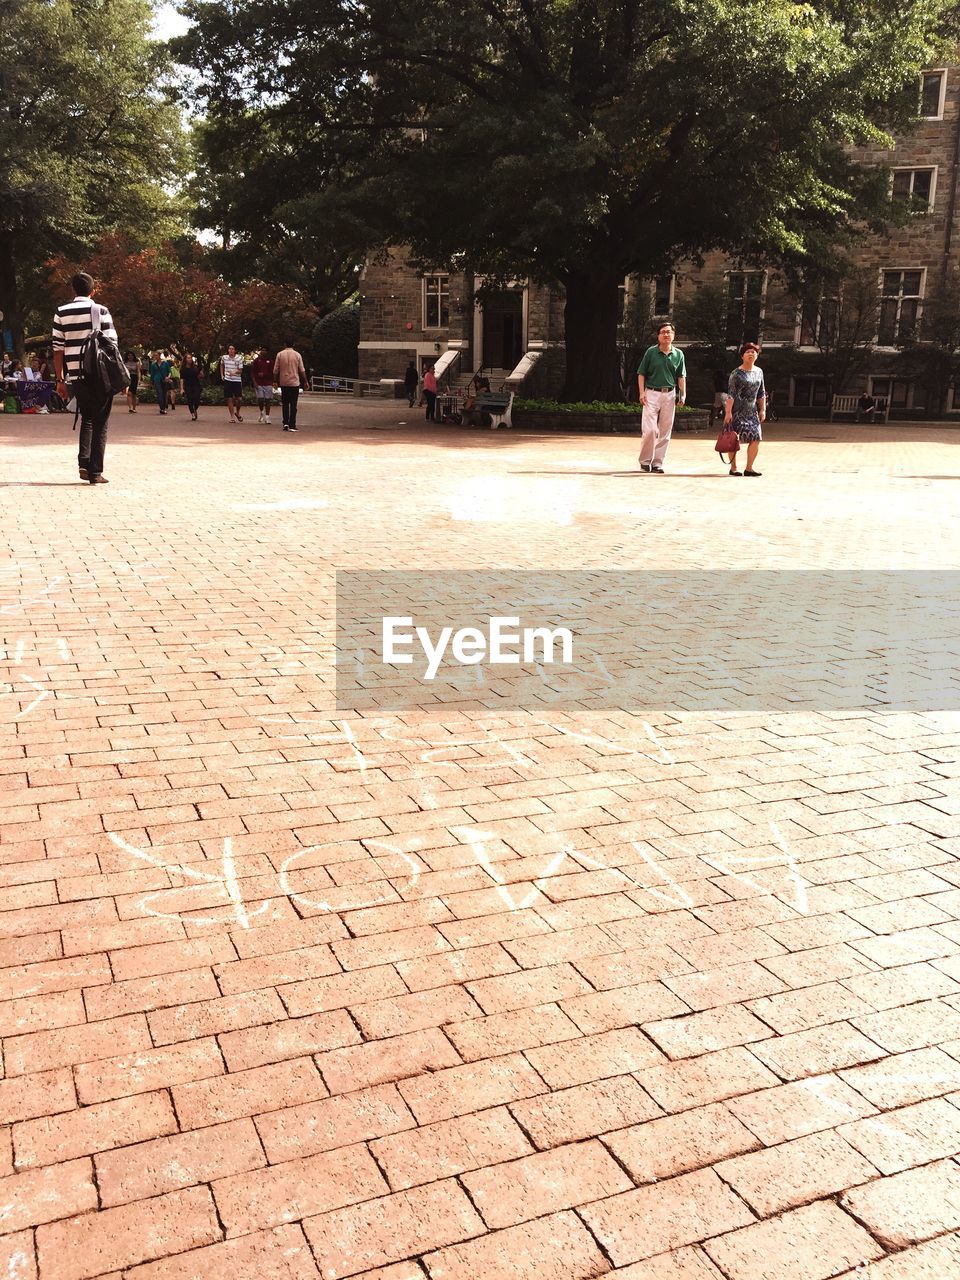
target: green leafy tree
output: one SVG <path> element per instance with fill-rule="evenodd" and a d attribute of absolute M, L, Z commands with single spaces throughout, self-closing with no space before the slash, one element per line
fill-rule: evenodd
<path fill-rule="evenodd" d="M 358 373 L 358 345 L 360 338 L 360 320 L 358 303 L 352 302 L 346 304 L 319 320 L 314 329 L 312 341 L 314 367 L 317 373 L 351 377 L 356 377 Z"/>
<path fill-rule="evenodd" d="M 801 310 L 800 345 L 815 348 L 807 371 L 825 376 L 833 394 L 844 394 L 857 376 L 865 372 L 870 363 L 878 332 L 880 313 L 877 270 L 847 263 L 835 265 L 829 272 L 811 271 L 797 281 L 795 287 Z"/>
<path fill-rule="evenodd" d="M 163 184 L 176 175 L 180 162 L 180 114 L 153 88 L 162 76 L 163 51 L 146 38 L 153 10 L 146 0 L 19 0 L 3 9 L 3 60 L 0 66 L 0 310 L 19 350 L 27 317 L 43 296 L 47 260 L 62 252 L 76 257 L 91 248 L 103 231 L 119 228 L 146 241 L 174 230 L 177 210 Z"/>
<path fill-rule="evenodd" d="M 883 127 L 898 128 L 917 115 L 917 76 L 955 16 L 947 0 L 832 0 L 799 4 L 789 0 L 467 0 L 455 5 L 425 5 L 415 0 L 182 0 L 195 29 L 179 43 L 179 55 L 192 66 L 198 95 L 220 121 L 268 120 L 267 138 L 284 138 L 300 155 L 296 210 L 303 223 L 337 225 L 352 217 L 367 244 L 407 243 L 420 264 L 482 271 L 488 277 L 530 276 L 565 290 L 567 399 L 611 399 L 619 393 L 617 348 L 618 286 L 629 272 L 652 278 L 707 249 L 803 259 L 811 235 L 843 236 L 859 218 L 869 185 L 849 153 L 850 144 L 884 145 Z"/>
<path fill-rule="evenodd" d="M 949 391 L 960 382 L 960 269 L 952 267 L 938 277 L 930 294 L 924 301 L 918 323 L 914 331 L 906 334 L 900 348 L 899 371 L 903 376 L 914 378 L 925 391 L 925 404 L 929 413 L 941 416 L 947 412 Z"/>

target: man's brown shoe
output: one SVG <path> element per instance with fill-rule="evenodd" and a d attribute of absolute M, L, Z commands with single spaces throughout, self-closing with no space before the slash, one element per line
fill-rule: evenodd
<path fill-rule="evenodd" d="M 83 467 L 79 467 L 79 477 L 81 481 L 89 481 L 89 474 L 88 469 Z"/>
<path fill-rule="evenodd" d="M 91 475 L 89 479 L 89 484 L 102 484 L 109 483 L 108 479 L 102 474 Z"/>

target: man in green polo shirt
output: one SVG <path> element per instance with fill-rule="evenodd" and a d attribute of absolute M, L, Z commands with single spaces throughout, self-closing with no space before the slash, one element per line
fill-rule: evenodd
<path fill-rule="evenodd" d="M 664 474 L 663 464 L 672 432 L 676 403 L 684 405 L 686 396 L 686 372 L 684 354 L 672 344 L 676 331 L 671 323 L 665 322 L 659 326 L 657 344 L 647 349 L 638 368 L 639 401 L 643 406 L 641 429 L 642 442 L 639 460 L 642 472 Z"/>

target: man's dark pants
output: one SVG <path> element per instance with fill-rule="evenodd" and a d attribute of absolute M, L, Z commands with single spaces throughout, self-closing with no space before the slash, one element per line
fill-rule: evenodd
<path fill-rule="evenodd" d="M 426 403 L 426 420 L 431 421 L 436 421 L 437 392 L 425 391 L 423 392 Z"/>
<path fill-rule="evenodd" d="M 296 423 L 299 392 L 300 388 L 296 386 L 291 387 L 283 386 L 281 392 L 282 422 L 284 426 L 295 427 Z"/>
<path fill-rule="evenodd" d="M 110 414 L 113 406 L 113 395 L 108 395 L 104 401 L 93 400 L 88 392 L 81 386 L 74 386 L 73 390 L 76 397 L 80 416 L 78 462 L 79 468 L 86 470 L 91 478 L 103 474 L 104 458 Z"/>

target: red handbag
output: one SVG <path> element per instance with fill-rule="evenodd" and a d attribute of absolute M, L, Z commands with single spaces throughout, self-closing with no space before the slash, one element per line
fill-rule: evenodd
<path fill-rule="evenodd" d="M 715 451 L 719 453 L 734 454 L 739 451 L 740 445 L 738 434 L 731 428 L 723 428 L 719 435 L 715 447 Z"/>

